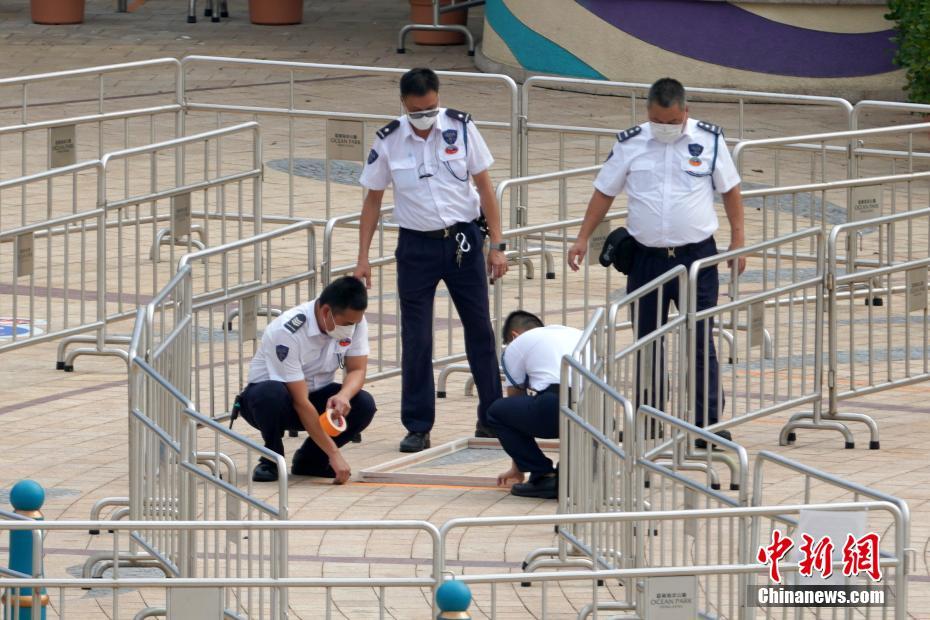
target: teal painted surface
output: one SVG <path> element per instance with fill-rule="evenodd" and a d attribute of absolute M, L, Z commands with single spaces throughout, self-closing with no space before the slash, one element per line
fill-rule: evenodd
<path fill-rule="evenodd" d="M 524 68 L 532 71 L 557 74 L 575 77 L 595 79 L 607 79 L 603 75 L 568 51 L 532 30 L 520 21 L 507 7 L 504 0 L 487 0 L 485 11 L 487 21 L 509 48 L 514 56 Z"/>

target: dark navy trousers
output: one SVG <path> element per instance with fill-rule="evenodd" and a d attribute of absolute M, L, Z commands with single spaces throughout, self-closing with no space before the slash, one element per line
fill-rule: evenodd
<path fill-rule="evenodd" d="M 707 425 L 716 424 L 724 403 L 718 403 L 719 367 L 713 337 L 713 319 L 697 322 L 695 359 L 696 393 L 695 425 L 705 427 L 705 396 L 707 408 Z M 637 246 L 627 283 L 627 292 L 631 292 L 680 264 L 689 269 L 694 261 L 718 254 L 714 238 L 710 237 L 704 241 L 676 249 L 675 256 L 669 256 L 665 253 L 646 250 L 641 246 Z M 658 354 L 652 355 L 653 363 L 659 363 L 659 373 L 652 367 L 647 384 L 647 396 L 642 403 L 641 377 L 637 378 L 636 406 L 646 404 L 665 411 L 665 362 L 662 353 L 664 348 L 660 342 Z M 712 307 L 717 304 L 719 289 L 718 268 L 714 266 L 700 271 L 697 288 L 697 311 Z M 637 337 L 645 336 L 656 329 L 658 294 L 654 293 L 641 299 Z M 679 295 L 677 279 L 664 285 L 662 295 L 661 321 L 667 321 L 671 302 L 678 304 Z M 705 329 L 711 329 L 711 334 L 708 338 L 708 351 L 705 357 Z M 657 379 L 662 382 L 660 386 L 655 385 Z M 705 371 L 707 378 L 705 386 Z"/>
<path fill-rule="evenodd" d="M 483 246 L 483 236 L 475 223 L 461 227 L 471 247 L 462 257 L 461 265 L 457 264 L 455 235 L 443 239 L 431 238 L 408 229 L 401 229 L 395 256 L 397 260 L 397 281 L 401 312 L 402 370 L 401 421 L 409 432 L 429 432 L 433 426 L 435 418 L 435 387 L 432 363 L 433 351 L 433 312 L 435 293 L 440 280 L 445 283 L 463 326 L 467 359 L 476 384 L 479 400 L 477 412 L 479 422 L 484 423 L 488 407 L 503 395 L 489 308 L 488 281 Z"/>
<path fill-rule="evenodd" d="M 534 438 L 554 439 L 559 437 L 559 386 L 555 385 L 535 395 L 522 395 L 502 398 L 492 404 L 487 413 L 488 427 L 495 431 L 503 448 L 522 472 L 528 472 L 537 476 L 544 475 L 555 471 L 552 460 L 544 455 Z"/>
<path fill-rule="evenodd" d="M 241 416 L 252 426 L 260 431 L 266 448 L 284 456 L 283 435 L 285 431 L 303 431 L 304 427 L 293 405 L 291 396 L 285 383 L 270 380 L 249 384 L 240 395 Z M 347 429 L 332 439 L 337 446 L 341 447 L 368 427 L 376 411 L 375 401 L 367 391 L 361 389 L 350 401 L 350 413 L 345 417 Z M 329 458 L 308 436 L 293 459 L 308 467 L 323 470 L 328 466 Z M 341 384 L 333 382 L 309 394 L 309 399 L 314 408 L 321 413 L 325 410 L 327 401 L 341 389 Z"/>

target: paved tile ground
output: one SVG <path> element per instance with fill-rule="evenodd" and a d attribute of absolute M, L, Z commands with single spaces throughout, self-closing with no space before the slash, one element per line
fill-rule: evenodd
<path fill-rule="evenodd" d="M 182 2 L 133 2 L 133 13 L 116 14 L 110 2 L 88 1 L 87 23 L 67 28 L 28 24 L 26 3 L 0 5 L 0 78 L 94 65 L 193 54 L 391 67 L 417 64 L 452 70 L 474 69 L 463 48 L 411 47 L 406 57 L 394 54 L 396 31 L 405 20 L 406 4 L 364 0 L 308 2 L 302 27 L 260 28 L 247 24 L 244 3 L 233 2 L 230 20 L 186 24 Z M 49 489 L 46 518 L 84 519 L 97 499 L 127 494 L 127 394 L 125 365 L 115 358 L 79 357 L 73 374 L 54 371 L 55 342 L 0 355 L 0 449 L 4 455 L 0 487 L 30 476 Z M 930 619 L 930 566 L 927 561 L 930 467 L 919 439 L 930 431 L 925 383 L 843 401 L 842 410 L 870 414 L 881 427 L 882 450 L 866 451 L 868 435 L 855 426 L 856 451 L 843 450 L 839 434 L 800 431 L 797 445 L 778 448 L 777 437 L 791 410 L 736 428 L 736 438 L 753 453 L 770 449 L 830 473 L 908 500 L 915 562 L 910 590 L 910 616 Z M 289 483 L 289 516 L 298 519 L 425 519 L 440 524 L 454 517 L 553 513 L 554 503 L 515 498 L 497 489 L 355 483 L 338 488 L 315 479 L 292 478 Z M 189 86 L 195 102 L 288 107 L 288 83 L 293 78 L 295 106 L 313 110 L 348 110 L 383 115 L 397 113 L 394 79 L 339 69 L 295 72 L 275 68 L 203 62 L 189 67 Z M 427 574 L 430 551 L 428 537 L 416 533 L 294 532 L 289 539 L 292 576 L 406 576 Z M 324 141 L 320 120 L 297 121 L 293 132 L 286 119 L 261 114 L 265 166 L 264 214 L 324 218 L 327 204 L 319 167 Z M 531 281 L 512 273 L 501 293 L 503 310 L 547 304 L 547 319 L 582 326 L 590 304 L 598 305 L 624 284 L 593 270 L 584 279 L 565 273 L 561 242 L 550 243 L 556 280 L 543 279 L 541 258 L 530 259 L 537 272 Z M 248 362 L 250 348 L 222 329 L 226 307 L 197 314 L 199 409 L 222 414 Z M 516 571 L 527 552 L 553 543 L 549 527 L 463 532 L 446 552 L 451 569 L 467 573 Z M 531 119 L 616 129 L 633 123 L 628 100 L 543 89 L 530 112 Z M 109 291 L 123 281 L 123 295 L 108 300 L 112 311 L 129 310 L 156 292 L 148 277 L 166 282 L 177 253 L 153 268 L 146 254 L 155 229 L 122 232 L 125 245 L 118 253 L 129 272 L 108 268 Z M 44 184 L 0 194 L 2 227 L 95 203 L 95 180 L 82 176 L 73 195 L 70 177 L 49 196 Z M 370 384 L 380 410 L 360 445 L 350 445 L 345 451 L 355 471 L 395 458 L 399 438 L 399 381 L 394 377 Z M 844 129 L 845 115 L 807 106 L 747 105 L 744 138 Z M 498 618 L 538 617 L 544 595 L 550 617 L 575 617 L 576 610 L 591 600 L 590 589 L 563 583 L 529 590 L 502 586 L 496 594 Z M 158 114 L 127 123 L 119 121 L 79 128 L 79 158 L 174 135 L 173 115 Z M 29 121 L 94 112 L 99 87 L 92 79 L 44 83 L 30 89 Z M 532 173 L 599 162 L 612 141 L 538 134 L 530 141 Z M 106 81 L 106 111 L 171 103 L 172 73 L 144 69 Z M 581 214 L 591 187 L 589 176 L 566 182 L 562 207 L 555 182 L 529 191 L 529 223 L 538 224 Z M 747 187 L 812 181 L 810 154 L 766 153 L 746 162 Z M 47 165 L 45 132 L 0 134 L 0 179 L 43 170 Z M 510 102 L 500 88 L 487 81 L 470 84 L 449 79 L 443 103 L 475 112 L 480 120 L 506 120 Z M 464 373 L 450 376 L 447 399 L 439 401 L 433 445 L 469 435 L 476 399 L 464 395 Z M 74 575 L 92 551 L 109 549 L 110 537 L 93 539 L 79 531 L 48 536 L 48 575 Z M 110 593 L 96 590 L 53 595 L 54 610 L 75 617 L 113 617 Z M 891 371 L 902 373 L 900 320 L 886 342 L 864 333 L 844 334 L 842 348 L 847 359 L 861 357 L 870 343 L 892 358 Z M 197 176 L 202 157 L 226 173 L 250 161 L 251 150 L 245 138 L 227 141 L 222 149 L 187 159 L 187 174 Z M 375 617 L 376 592 L 347 588 L 334 592 L 333 614 L 348 618 Z M 357 211 L 362 193 L 353 181 L 358 168 L 344 167 L 331 187 L 330 213 Z M 151 183 L 148 160 L 128 165 L 110 177 L 112 195 L 135 195 Z M 792 473 L 774 471 L 766 476 L 764 500 L 771 504 L 799 502 L 803 492 Z M 395 618 L 425 617 L 427 593 L 409 589 L 388 594 L 388 614 Z M 437 352 L 461 354 L 461 336 L 445 300 L 437 305 Z M 739 125 L 737 106 L 719 102 L 694 102 L 693 114 L 724 124 L 732 137 Z M 389 320 L 374 335 L 373 354 L 387 371 L 397 365 L 396 330 Z M 372 312 L 389 319 L 395 313 L 392 268 L 378 273 Z M 61 272 L 85 261 L 57 246 L 47 249 L 51 268 L 41 286 L 62 287 Z M 489 129 L 485 132 L 498 160 L 493 172 L 497 182 L 510 177 L 508 132 Z M 141 606 L 158 604 L 164 593 L 153 589 L 120 593 L 118 617 L 131 617 Z M 307 591 L 290 596 L 294 617 L 317 618 L 326 604 L 323 593 Z M 21 89 L 0 85 L 0 125 L 21 122 Z M 302 240 L 288 239 L 275 246 L 276 269 L 296 269 L 307 249 Z M 189 133 L 252 118 L 252 114 L 189 113 Z M 355 256 L 354 230 L 337 231 L 332 264 L 349 265 Z M 748 210 L 749 240 L 790 226 L 785 219 L 776 227 L 758 211 Z M 240 236 L 240 229 L 215 220 L 205 223 L 212 243 Z M 493 459 L 463 463 L 460 473 L 494 475 L 502 464 Z M 904 161 L 869 159 L 861 169 L 880 174 L 907 168 Z M 845 167 L 830 158 L 812 178 L 845 178 Z M 815 207 L 827 203 L 845 211 L 845 191 L 806 199 Z M 232 207 L 239 197 L 232 189 L 207 198 L 207 205 Z M 137 292 L 128 285 L 135 263 L 143 265 L 147 285 Z M 490 616 L 490 591 L 477 587 L 478 617 Z M 797 315 L 767 314 L 772 330 L 802 320 Z M 241 449 L 224 444 L 239 466 L 242 486 L 249 466 Z M 907 122 L 909 117 L 872 114 L 863 125 Z M 66 308 L 58 295 L 53 312 L 81 319 L 77 300 Z M 882 197 L 886 211 L 902 203 L 906 187 Z M 242 592 L 241 607 L 255 611 L 269 602 Z M 755 262 L 747 275 L 748 291 L 768 267 Z M 276 502 L 276 488 L 253 486 L 253 495 Z M 741 372 L 748 392 L 761 388 L 748 366 Z M 869 145 L 903 149 L 906 138 L 889 138 Z M 173 180 L 171 155 L 158 158 L 160 172 Z M 926 253 L 926 235 L 914 232 L 911 250 Z M 913 205 L 928 204 L 926 191 L 912 186 Z M 842 494 L 814 489 L 813 499 L 833 501 Z M 783 358 L 805 345 L 782 339 Z M 623 592 L 610 583 L 598 595 L 603 601 Z M 869 319 L 859 305 L 847 326 Z M 204 514 L 223 507 L 204 495 Z M 219 536 L 205 552 L 222 550 L 227 538 Z M 217 284 L 199 272 L 194 288 Z M 241 421 L 235 429 L 256 440 L 257 434 Z M 382 252 L 390 255 L 394 236 L 387 231 Z M 289 290 L 279 301 L 300 299 L 304 291 Z M 126 335 L 132 327 L 126 320 L 111 332 Z M 200 449 L 211 450 L 214 441 L 204 434 Z M 289 456 L 303 439 L 287 439 Z M 241 545 L 263 544 L 255 532 Z M 97 277 L 92 269 L 85 275 L 92 291 Z M 3 283 L 10 281 L 9 261 L 4 261 Z M 287 175 L 293 151 L 297 176 Z M 207 390 L 211 376 L 220 394 Z M 847 385 L 866 380 L 859 372 Z M 915 135 L 915 149 L 928 137 Z M 480 11 L 470 25 L 480 28 Z"/>

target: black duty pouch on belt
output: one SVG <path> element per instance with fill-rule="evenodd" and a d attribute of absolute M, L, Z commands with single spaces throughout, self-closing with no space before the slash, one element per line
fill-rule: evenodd
<path fill-rule="evenodd" d="M 229 427 L 231 430 L 235 421 L 240 415 L 242 407 L 242 397 L 241 393 L 235 397 L 233 406 L 230 412 L 230 418 Z"/>
<path fill-rule="evenodd" d="M 480 231 L 483 237 L 487 237 L 489 234 L 489 230 L 486 217 L 483 213 L 474 221 L 478 226 Z"/>
<path fill-rule="evenodd" d="M 614 268 L 625 275 L 629 274 L 632 266 L 633 258 L 636 248 L 636 241 L 629 233 L 625 227 L 620 227 L 610 233 L 606 239 L 600 254 L 599 259 L 600 264 L 605 267 L 614 266 Z"/>

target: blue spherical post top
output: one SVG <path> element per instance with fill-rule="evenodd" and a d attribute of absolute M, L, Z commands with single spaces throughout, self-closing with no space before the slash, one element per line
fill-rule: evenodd
<path fill-rule="evenodd" d="M 10 500 L 15 510 L 26 511 L 36 511 L 40 509 L 44 502 L 45 496 L 45 492 L 42 486 L 33 480 L 26 479 L 18 482 L 12 487 L 10 494 Z"/>
<path fill-rule="evenodd" d="M 472 599 L 472 595 L 469 586 L 461 581 L 452 580 L 444 582 L 437 590 L 436 597 L 437 605 L 442 612 L 462 612 L 467 611 Z"/>

